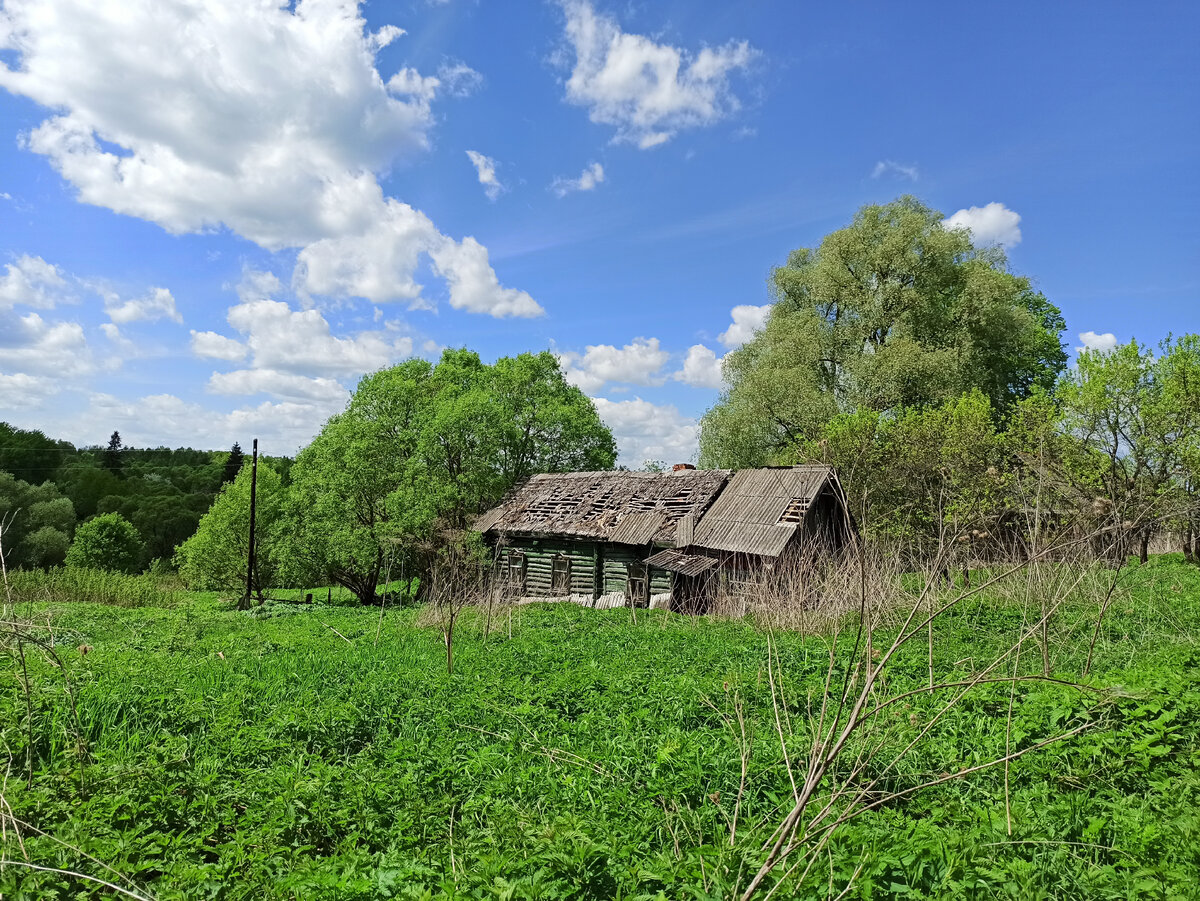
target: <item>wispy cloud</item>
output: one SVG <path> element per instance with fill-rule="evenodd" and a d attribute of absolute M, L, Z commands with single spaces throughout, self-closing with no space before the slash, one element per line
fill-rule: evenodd
<path fill-rule="evenodd" d="M 467 150 L 466 154 L 477 171 L 479 183 L 483 186 L 485 193 L 489 199 L 493 201 L 506 189 L 497 178 L 496 171 L 497 164 L 494 159 L 474 150 Z"/>
<path fill-rule="evenodd" d="M 593 162 L 586 167 L 578 178 L 573 179 L 561 177 L 556 178 L 550 187 L 559 197 L 563 197 L 572 192 L 579 192 L 592 191 L 605 180 L 605 173 L 601 163 Z"/>
<path fill-rule="evenodd" d="M 917 181 L 919 177 L 919 171 L 916 165 L 906 165 L 890 160 L 881 160 L 876 163 L 870 175 L 871 179 L 879 179 L 885 176 L 889 176 L 906 179 L 910 181 Z"/>

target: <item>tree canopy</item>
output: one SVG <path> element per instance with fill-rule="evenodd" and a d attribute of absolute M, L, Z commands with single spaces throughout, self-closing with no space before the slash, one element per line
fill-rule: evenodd
<path fill-rule="evenodd" d="M 1059 336 L 1065 326 L 1060 312 L 1024 278 L 1008 271 L 1006 257 L 1000 248 L 976 248 L 966 230 L 945 228 L 942 215 L 908 196 L 885 205 L 862 207 L 849 226 L 829 234 L 816 249 L 799 248 L 770 277 L 775 304 L 763 331 L 726 358 L 723 371 L 727 390 L 701 423 L 701 463 L 710 466 L 754 466 L 769 462 L 795 443 L 819 435 L 825 423 L 841 414 L 865 411 L 886 413 L 944 403 L 973 390 L 980 391 L 1000 418 L 1035 387 L 1052 388 L 1067 359 Z"/>
<path fill-rule="evenodd" d="M 66 555 L 65 564 L 70 567 L 105 570 L 128 573 L 137 572 L 141 549 L 141 541 L 136 528 L 118 513 L 105 513 L 97 516 L 80 525 L 76 530 L 75 537 Z"/>
<path fill-rule="evenodd" d="M 243 467 L 235 479 L 223 486 L 207 513 L 201 518 L 195 533 L 179 546 L 174 558 L 185 585 L 192 589 L 237 592 L 244 591 L 249 544 L 249 515 L 252 475 L 251 467 Z M 259 465 L 256 489 L 255 546 L 255 567 L 251 581 L 252 590 L 261 598 L 265 589 L 276 586 L 282 557 L 282 536 L 285 528 L 284 511 L 285 497 L 283 483 L 278 473 L 270 465 Z"/>
<path fill-rule="evenodd" d="M 4 530 L 0 538 L 0 546 L 7 566 L 28 568 L 60 565 L 65 558 L 76 519 L 75 511 L 70 499 L 62 496 L 56 486 L 48 481 L 36 486 L 15 478 L 9 473 L 0 471 L 0 529 Z"/>
<path fill-rule="evenodd" d="M 387 559 L 401 560 L 410 576 L 421 573 L 429 561 L 434 537 L 444 538 L 467 526 L 472 516 L 498 501 L 504 493 L 536 472 L 611 468 L 616 458 L 615 442 L 587 397 L 566 382 L 557 361 L 550 353 L 525 354 L 486 365 L 473 351 L 448 349 L 436 365 L 415 358 L 362 379 L 343 414 L 332 417 L 312 443 L 300 454 L 292 471 L 292 507 L 297 526 L 291 558 L 351 589 L 363 600 L 371 600 Z"/>

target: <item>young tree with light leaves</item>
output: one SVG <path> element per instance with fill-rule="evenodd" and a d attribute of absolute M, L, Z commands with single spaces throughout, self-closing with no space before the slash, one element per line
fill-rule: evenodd
<path fill-rule="evenodd" d="M 438 545 L 467 528 L 473 516 L 495 503 L 509 490 L 537 472 L 611 468 L 616 456 L 614 440 L 587 397 L 566 382 L 556 359 L 551 354 L 525 354 L 486 365 L 473 351 L 447 350 L 436 365 L 414 359 L 363 378 L 344 412 L 331 418 L 292 468 L 292 559 L 346 587 L 364 602 L 372 601 L 381 577 L 388 571 L 420 577 L 428 570 Z"/>
<path fill-rule="evenodd" d="M 200 520 L 196 532 L 177 548 L 174 560 L 184 584 L 195 590 L 220 591 L 241 595 L 246 589 L 249 548 L 250 506 L 252 475 L 251 467 L 242 467 L 235 479 L 222 487 L 209 509 Z M 283 550 L 284 514 L 286 493 L 280 476 L 271 466 L 259 464 L 255 489 L 255 566 L 250 579 L 252 593 L 261 600 L 267 589 L 278 585 Z"/>

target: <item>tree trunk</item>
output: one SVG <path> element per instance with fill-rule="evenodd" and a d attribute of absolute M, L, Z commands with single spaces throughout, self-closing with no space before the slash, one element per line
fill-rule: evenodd
<path fill-rule="evenodd" d="M 1193 524 L 1190 518 L 1189 518 L 1183 530 L 1182 536 L 1183 544 L 1182 548 L 1184 556 L 1185 562 L 1196 564 L 1197 561 L 1195 552 Z"/>
<path fill-rule="evenodd" d="M 1148 528 L 1142 532 L 1140 546 L 1140 562 L 1145 565 L 1148 561 L 1148 547 L 1150 539 L 1150 532 Z"/>

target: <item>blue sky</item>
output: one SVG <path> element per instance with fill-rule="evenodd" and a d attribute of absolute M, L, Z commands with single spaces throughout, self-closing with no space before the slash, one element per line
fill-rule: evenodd
<path fill-rule="evenodd" d="M 910 193 L 1008 251 L 1011 264 L 1065 311 L 1071 348 L 1200 330 L 1200 61 L 1200 8 L 1188 3 L 845 4 L 532 2 L 248 2 L 244 0 L 0 0 L 0 419 L 82 443 L 101 443 L 117 428 L 129 444 L 222 447 L 258 436 L 269 453 L 295 453 L 344 402 L 360 374 L 415 354 L 435 357 L 443 346 L 470 346 L 486 357 L 551 348 L 616 432 L 624 463 L 693 457 L 697 420 L 718 396 L 720 357 L 762 324 L 770 267 L 849 221 L 858 206 Z"/>

